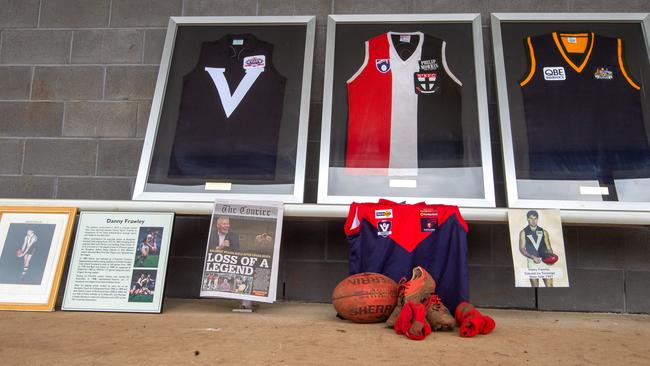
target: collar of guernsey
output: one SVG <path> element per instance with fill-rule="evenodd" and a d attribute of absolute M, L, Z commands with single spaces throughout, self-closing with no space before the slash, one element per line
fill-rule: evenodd
<path fill-rule="evenodd" d="M 352 235 L 358 233 L 361 227 L 361 222 L 366 221 L 376 228 L 378 227 L 378 222 L 387 219 L 381 218 L 376 218 L 375 212 L 383 210 L 392 210 L 392 216 L 389 220 L 391 221 L 391 233 L 389 236 L 393 241 L 409 252 L 413 251 L 421 241 L 433 234 L 433 232 L 421 231 L 420 220 L 420 213 L 423 209 L 436 211 L 438 215 L 438 227 L 441 227 L 450 217 L 455 217 L 466 233 L 468 230 L 467 222 L 463 219 L 457 206 L 447 205 L 429 205 L 423 202 L 412 204 L 401 204 L 384 199 L 380 199 L 377 203 L 361 203 L 353 202 L 350 206 L 349 212 L 344 229 L 346 235 Z"/>

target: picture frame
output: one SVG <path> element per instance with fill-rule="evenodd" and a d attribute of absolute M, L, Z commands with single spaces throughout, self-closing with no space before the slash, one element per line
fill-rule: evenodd
<path fill-rule="evenodd" d="M 43 311 L 53 311 L 55 304 L 74 223 L 77 209 L 72 207 L 49 207 L 33 206 L 29 207 L 13 206 L 0 206 L 0 310 Z"/>
<path fill-rule="evenodd" d="M 289 203 L 303 202 L 309 108 L 315 28 L 315 16 L 263 16 L 258 17 L 171 17 L 169 23 L 133 196 L 134 200 L 180 201 L 212 201 L 217 198 L 244 199 L 252 197 Z M 233 58 L 224 57 L 231 49 L 238 54 Z"/>
<path fill-rule="evenodd" d="M 650 115 L 642 112 L 629 116 L 620 111 L 630 109 L 613 100 L 624 92 L 633 96 L 625 98 L 635 110 L 645 110 L 650 104 L 650 97 L 642 89 L 650 83 L 650 71 L 648 35 L 649 13 L 493 13 L 491 21 L 502 146 L 508 207 L 517 208 L 535 207 L 542 208 L 629 211 L 648 211 L 650 207 L 650 151 L 648 147 L 650 127 Z M 533 112 L 538 106 L 524 89 L 543 90 L 549 82 L 555 84 L 552 94 L 572 100 L 573 121 L 551 114 L 564 109 L 553 98 L 548 108 L 540 113 Z M 578 64 L 566 62 L 572 59 L 571 52 L 565 52 L 564 40 L 571 37 L 572 32 L 588 41 L 597 59 L 590 58 L 591 50 Z M 552 72 L 550 65 L 567 74 L 554 81 L 544 77 L 544 81 L 531 82 L 542 67 Z M 628 84 L 625 88 L 619 84 L 604 89 L 581 80 L 588 79 L 605 83 L 619 80 Z M 566 80 L 587 93 L 568 95 L 559 85 Z M 541 38 L 557 37 L 555 50 L 549 51 L 538 42 L 547 42 Z M 544 59 L 531 66 L 530 48 L 541 48 L 532 52 L 536 59 L 541 51 Z M 604 95 L 599 90 L 616 90 L 618 94 Z M 582 79 L 570 76 L 581 74 L 578 70 L 586 70 Z M 610 111 L 621 117 L 606 118 Z M 600 54 L 606 54 L 615 61 L 609 62 Z M 586 113 L 591 113 L 597 117 L 582 118 Z M 546 141 L 535 136 L 550 136 Z M 599 67 L 605 74 L 599 74 Z"/>
<path fill-rule="evenodd" d="M 318 193 L 318 203 L 349 203 L 355 201 L 374 201 L 380 198 L 409 202 L 428 201 L 472 207 L 495 207 L 495 197 L 493 180 L 481 20 L 480 14 L 392 14 L 388 15 L 330 15 L 328 19 Z M 420 33 L 431 48 L 434 56 L 419 67 L 423 81 L 413 80 L 424 91 L 401 90 L 391 99 L 381 96 L 382 102 L 370 108 L 359 107 L 361 111 L 382 109 L 376 116 L 361 115 L 348 108 L 356 97 L 346 92 L 346 86 L 356 82 L 359 76 L 372 68 L 381 57 L 376 55 L 365 57 L 364 42 L 384 34 L 390 34 L 390 50 L 398 35 L 413 36 L 412 47 L 418 52 L 417 40 Z M 415 64 L 409 55 L 407 59 L 385 61 L 380 73 L 389 74 L 391 61 L 396 65 L 408 64 L 408 71 Z M 440 85 L 450 78 L 456 83 L 444 88 L 450 93 L 437 94 L 438 87 L 434 79 L 439 76 L 442 80 Z M 415 77 L 405 71 L 399 78 L 409 83 Z M 359 85 L 362 95 L 376 87 Z M 412 116 L 422 105 L 425 110 L 420 118 Z M 382 141 L 376 149 L 370 141 Z M 391 105 L 391 112 L 383 110 L 382 106 Z M 426 79 L 434 87 L 427 91 Z M 446 97 L 456 90 L 459 96 Z M 408 98 L 408 102 L 400 102 L 397 98 Z M 452 110 L 444 105 L 451 100 Z M 435 96 L 446 96 L 443 102 Z M 421 101 L 414 106 L 414 97 Z M 382 86 L 379 90 L 385 90 L 391 86 Z M 399 131 L 408 131 L 403 137 Z M 390 115 L 394 109 L 396 117 Z"/>
<path fill-rule="evenodd" d="M 62 310 L 154 313 L 161 313 L 174 218 L 174 212 L 95 212 L 85 211 L 80 213 L 75 243 L 72 253 L 63 301 Z"/>

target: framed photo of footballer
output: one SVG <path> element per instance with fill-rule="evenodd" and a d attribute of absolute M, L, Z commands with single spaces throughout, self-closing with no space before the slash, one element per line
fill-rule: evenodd
<path fill-rule="evenodd" d="M 138 200 L 183 201 L 213 201 L 217 198 L 232 199 L 252 198 L 300 203 L 303 197 L 315 22 L 314 16 L 281 16 L 277 17 L 171 17 L 168 28 L 133 197 Z"/>
<path fill-rule="evenodd" d="M 607 14 L 522 14 L 492 13 L 492 27 L 500 122 L 508 203 L 509 207 L 523 207 L 649 211 L 650 205 L 650 96 L 645 90 L 650 84 L 650 68 L 648 40 L 648 13 Z"/>
<path fill-rule="evenodd" d="M 410 14 L 406 15 L 330 15 L 328 21 L 318 196 L 318 203 L 345 203 L 388 198 L 397 201 L 417 202 L 425 199 L 448 204 L 479 207 L 494 207 L 495 203 L 487 106 L 487 99 L 480 14 Z"/>
<path fill-rule="evenodd" d="M 0 208 L 0 310 L 53 311 L 61 278 L 67 250 L 71 236 L 77 209 L 68 207 L 26 207 L 4 206 Z"/>

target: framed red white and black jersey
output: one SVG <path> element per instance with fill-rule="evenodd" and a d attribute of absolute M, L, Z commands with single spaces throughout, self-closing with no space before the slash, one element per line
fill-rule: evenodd
<path fill-rule="evenodd" d="M 435 200 L 442 203 L 482 207 L 494 206 L 494 194 L 480 16 L 476 14 L 428 15 L 330 15 L 328 23 L 318 196 L 318 203 L 346 203 L 386 197 L 401 201 Z"/>
<path fill-rule="evenodd" d="M 171 17 L 169 25 L 133 199 L 157 200 L 212 201 L 216 198 L 243 199 L 251 197 L 297 203 L 303 200 L 307 131 L 315 23 L 315 17 Z"/>
<path fill-rule="evenodd" d="M 648 14 L 493 14 L 492 25 L 507 192 L 509 207 L 532 207 L 577 209 L 648 210 L 650 199 L 650 119 L 647 112 L 650 95 L 644 91 L 650 83 L 647 30 Z"/>

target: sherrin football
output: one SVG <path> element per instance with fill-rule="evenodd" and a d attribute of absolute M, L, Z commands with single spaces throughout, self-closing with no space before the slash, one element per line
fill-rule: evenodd
<path fill-rule="evenodd" d="M 389 317 L 397 302 L 397 292 L 398 286 L 393 280 L 388 277 L 378 273 L 365 272 L 349 276 L 338 284 L 335 288 L 332 295 L 332 304 L 340 316 L 353 322 L 362 323 L 371 323 L 384 321 Z"/>
<path fill-rule="evenodd" d="M 555 263 L 559 260 L 559 257 L 557 255 L 553 254 L 549 254 L 549 255 L 542 259 L 542 261 L 548 265 L 551 265 Z"/>

